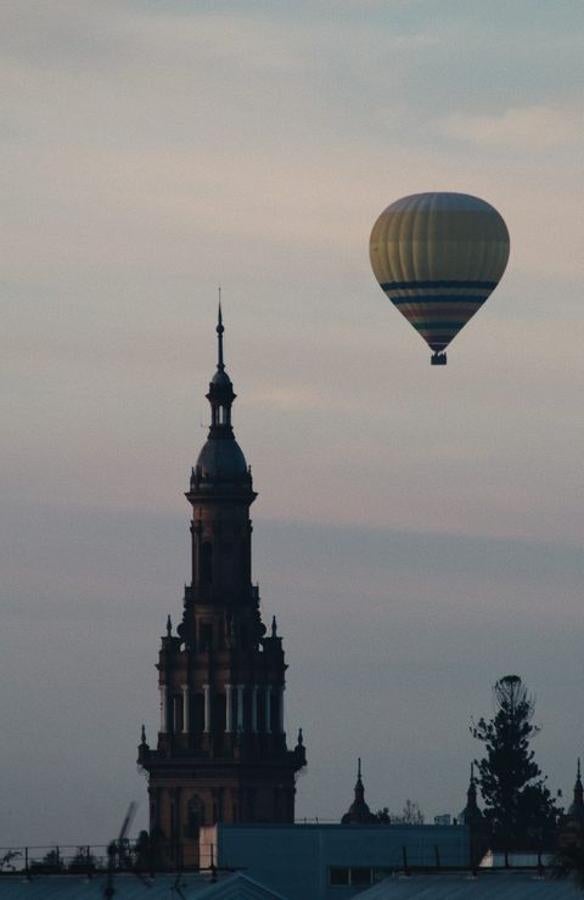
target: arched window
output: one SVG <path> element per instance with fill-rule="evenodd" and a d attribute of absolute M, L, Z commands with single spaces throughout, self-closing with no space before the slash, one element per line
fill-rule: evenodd
<path fill-rule="evenodd" d="M 194 795 L 188 802 L 187 811 L 187 836 L 192 837 L 196 836 L 200 827 L 205 824 L 205 810 L 204 803 L 198 795 Z"/>
<path fill-rule="evenodd" d="M 199 633 L 199 645 L 202 650 L 208 651 L 213 649 L 213 627 L 212 623 L 204 622 L 200 624 Z"/>

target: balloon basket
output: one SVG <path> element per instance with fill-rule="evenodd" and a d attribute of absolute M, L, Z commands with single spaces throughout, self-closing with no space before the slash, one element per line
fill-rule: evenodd
<path fill-rule="evenodd" d="M 447 357 L 446 353 L 434 353 L 431 358 L 431 366 L 445 366 L 447 363 Z"/>

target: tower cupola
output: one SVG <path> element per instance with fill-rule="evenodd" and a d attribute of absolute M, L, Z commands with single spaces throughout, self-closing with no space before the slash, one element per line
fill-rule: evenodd
<path fill-rule="evenodd" d="M 234 436 L 231 418 L 232 403 L 236 398 L 231 380 L 225 368 L 223 340 L 224 330 L 221 306 L 219 303 L 217 327 L 217 368 L 210 382 L 207 397 L 211 407 L 211 422 L 207 440 L 200 452 L 191 476 L 191 492 L 201 489 L 205 492 L 222 485 L 239 486 L 251 491 L 251 475 L 243 453 Z"/>
<path fill-rule="evenodd" d="M 231 407 L 236 396 L 233 390 L 232 383 L 226 371 L 224 361 L 223 337 L 225 329 L 223 324 L 221 304 L 219 302 L 218 313 L 218 322 L 216 327 L 218 346 L 217 368 L 210 382 L 207 398 L 210 402 L 212 415 L 211 430 L 215 437 L 226 436 L 231 430 Z"/>
<path fill-rule="evenodd" d="M 472 828 L 483 823 L 484 818 L 477 801 L 477 786 L 474 774 L 474 765 L 471 761 L 470 770 L 470 778 L 467 793 L 467 802 L 465 807 L 460 814 L 460 821 Z"/>
<path fill-rule="evenodd" d="M 361 758 L 358 758 L 358 764 L 357 779 L 354 790 L 354 800 L 349 809 L 341 819 L 341 824 L 373 824 L 377 823 L 377 819 L 375 815 L 371 813 L 370 809 L 365 800 L 365 793 L 361 771 Z"/>

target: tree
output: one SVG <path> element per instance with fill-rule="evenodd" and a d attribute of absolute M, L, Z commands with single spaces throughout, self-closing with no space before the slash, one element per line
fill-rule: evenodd
<path fill-rule="evenodd" d="M 46 853 L 42 860 L 32 862 L 30 868 L 33 873 L 52 874 L 58 873 L 64 871 L 64 865 L 58 847 Z"/>
<path fill-rule="evenodd" d="M 534 758 L 530 743 L 541 729 L 532 722 L 536 701 L 518 676 L 508 675 L 497 681 L 493 688 L 496 713 L 491 720 L 481 719 L 470 727 L 473 737 L 485 744 L 486 756 L 476 763 L 478 768 L 478 780 L 485 806 L 485 815 L 492 829 L 494 844 L 497 849 L 540 849 L 554 835 L 560 811 L 545 784 L 546 780 Z"/>
<path fill-rule="evenodd" d="M 579 887 L 584 891 L 584 848 L 580 842 L 564 846 L 559 848 L 554 857 L 552 863 L 552 873 L 555 878 L 572 878 Z"/>
<path fill-rule="evenodd" d="M 403 808 L 401 815 L 393 819 L 404 824 L 423 825 L 425 820 L 424 816 L 417 802 L 407 799 Z"/>
<path fill-rule="evenodd" d="M 94 871 L 97 867 L 97 861 L 95 857 L 91 852 L 89 847 L 83 846 L 79 846 L 75 854 L 70 861 L 68 867 L 68 872 L 82 873 Z"/>
<path fill-rule="evenodd" d="M 424 824 L 424 816 L 417 802 L 407 799 L 404 805 L 402 812 L 398 814 L 391 813 L 387 807 L 384 807 L 375 813 L 377 821 L 381 824 L 408 824 L 419 825 Z"/>
<path fill-rule="evenodd" d="M 19 851 L 13 850 L 9 850 L 0 857 L 0 871 L 15 871 L 14 861 L 22 856 L 22 853 Z"/>
<path fill-rule="evenodd" d="M 134 847 L 135 864 L 134 865 L 135 870 L 139 872 L 153 872 L 158 871 L 164 868 L 164 860 L 160 832 L 156 829 L 150 834 L 144 830 L 140 832 Z"/>

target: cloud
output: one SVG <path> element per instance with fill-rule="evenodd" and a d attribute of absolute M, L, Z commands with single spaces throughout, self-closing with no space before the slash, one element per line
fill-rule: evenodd
<path fill-rule="evenodd" d="M 463 141 L 513 151 L 543 152 L 581 142 L 583 133 L 584 115 L 581 108 L 572 108 L 558 109 L 547 106 L 531 106 L 522 108 L 510 108 L 501 113 L 492 115 L 476 115 L 452 114 L 443 125 L 443 130 L 448 135 Z"/>

